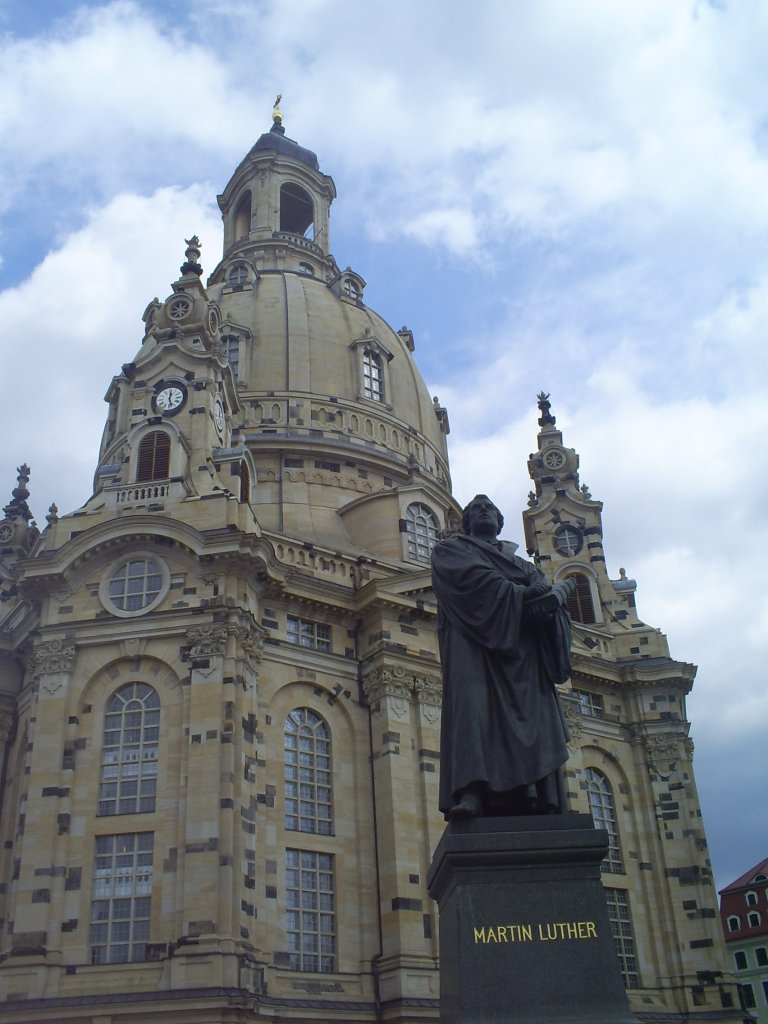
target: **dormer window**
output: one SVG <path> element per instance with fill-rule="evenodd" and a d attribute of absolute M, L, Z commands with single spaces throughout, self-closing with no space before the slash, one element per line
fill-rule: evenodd
<path fill-rule="evenodd" d="M 405 531 L 407 535 L 408 558 L 429 564 L 432 550 L 437 542 L 438 536 L 439 524 L 434 514 L 427 506 L 420 503 L 413 503 L 406 509 Z"/>
<path fill-rule="evenodd" d="M 366 336 L 352 343 L 351 348 L 355 354 L 357 364 L 356 369 L 358 381 L 358 397 L 384 404 L 388 402 L 390 391 L 388 377 L 388 364 L 394 356 L 376 339 L 366 331 Z"/>
<path fill-rule="evenodd" d="M 314 236 L 314 208 L 312 200 L 308 192 L 300 186 L 291 182 L 282 185 L 280 192 L 280 230 L 302 236 L 311 240 Z"/>
<path fill-rule="evenodd" d="M 369 348 L 364 348 L 363 353 L 363 392 L 365 397 L 380 402 L 384 402 L 383 370 L 381 357 L 375 352 Z"/>
<path fill-rule="evenodd" d="M 240 262 L 235 264 L 228 270 L 226 279 L 229 286 L 235 288 L 241 287 L 247 283 L 248 279 L 248 269 L 245 263 Z"/>
<path fill-rule="evenodd" d="M 345 278 L 342 285 L 342 293 L 354 301 L 359 301 L 361 297 L 361 290 L 357 282 L 350 278 Z"/>
<path fill-rule="evenodd" d="M 303 274 L 307 276 L 314 276 L 314 270 L 311 265 L 305 262 L 299 262 L 298 267 L 299 273 Z"/>

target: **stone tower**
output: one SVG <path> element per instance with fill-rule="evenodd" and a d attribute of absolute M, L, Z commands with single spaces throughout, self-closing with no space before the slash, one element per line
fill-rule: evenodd
<path fill-rule="evenodd" d="M 243 1024 L 262 1021 L 436 1022 L 439 960 L 435 911 L 426 894 L 426 873 L 444 824 L 437 810 L 440 682 L 429 559 L 434 540 L 459 522 L 447 465 L 447 412 L 430 397 L 414 362 L 414 337 L 405 326 L 396 332 L 364 303 L 365 280 L 330 254 L 329 215 L 336 188 L 313 153 L 286 137 L 278 109 L 273 124 L 241 162 L 219 199 L 224 225 L 224 257 L 204 284 L 199 240 L 193 235 L 168 297 L 147 304 L 140 349 L 113 379 L 92 496 L 79 510 L 62 516 L 52 506 L 42 535 L 30 521 L 26 466 L 0 523 L 0 742 L 4 749 L 0 827 L 0 1021 L 88 1024 Z M 579 573 L 573 688 L 566 695 L 574 739 L 568 784 L 575 807 L 592 810 L 614 836 L 606 883 L 614 896 L 618 943 L 635 1008 L 661 1020 L 729 1019 L 714 935 L 718 931 L 692 773 L 684 701 L 694 669 L 670 660 L 662 634 L 637 620 L 632 580 L 609 581 L 600 549 L 600 505 L 578 486 L 577 465 L 543 399 L 539 453 L 530 462 L 537 490 L 524 516 L 527 544 L 546 573 Z"/>
<path fill-rule="evenodd" d="M 609 579 L 603 548 L 602 506 L 579 481 L 579 455 L 565 446 L 547 395 L 540 393 L 537 448 L 527 463 L 534 485 L 523 518 L 527 553 L 552 581 L 573 576 L 577 590 L 569 602 L 573 628 L 571 681 L 560 696 L 571 731 L 570 755 L 565 772 L 570 807 L 587 812 L 609 833 L 609 852 L 603 864 L 603 880 L 621 967 L 633 1010 L 654 1020 L 696 1019 L 699 1014 L 738 1020 L 739 1002 L 732 976 L 728 973 L 717 916 L 717 902 L 692 765 L 693 747 L 684 703 L 695 676 L 695 666 L 671 659 L 666 636 L 639 618 L 635 600 L 637 585 L 621 568 L 618 579 Z"/>

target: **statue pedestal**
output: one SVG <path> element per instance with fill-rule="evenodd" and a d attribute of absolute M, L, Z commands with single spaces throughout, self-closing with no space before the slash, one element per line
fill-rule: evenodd
<path fill-rule="evenodd" d="M 440 1024 L 523 1024 L 632 1024 L 635 1020 L 627 1003 L 600 879 L 600 863 L 607 851 L 606 832 L 595 829 L 589 815 L 563 815 L 472 819 L 448 824 L 435 853 L 428 879 L 429 895 L 438 902 L 440 921 Z"/>

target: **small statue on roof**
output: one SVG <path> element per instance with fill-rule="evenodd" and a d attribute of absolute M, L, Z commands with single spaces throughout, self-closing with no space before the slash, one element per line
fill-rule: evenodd
<path fill-rule="evenodd" d="M 556 422 L 556 418 L 550 413 L 551 404 L 549 401 L 549 393 L 545 393 L 543 390 L 537 395 L 538 403 L 538 407 L 542 414 L 537 423 L 542 427 L 549 425 L 554 426 Z"/>

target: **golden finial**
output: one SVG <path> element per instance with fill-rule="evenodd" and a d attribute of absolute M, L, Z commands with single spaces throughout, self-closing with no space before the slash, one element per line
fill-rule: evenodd
<path fill-rule="evenodd" d="M 275 101 L 273 108 L 273 115 L 272 113 L 273 122 L 277 123 L 282 124 L 283 118 L 283 114 L 279 107 L 279 104 L 282 98 L 282 94 L 278 94 Z"/>

